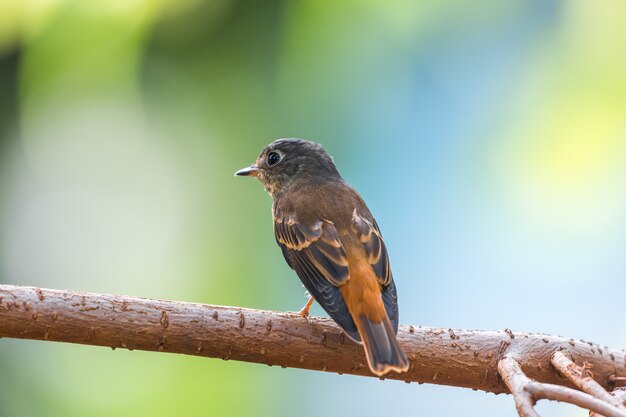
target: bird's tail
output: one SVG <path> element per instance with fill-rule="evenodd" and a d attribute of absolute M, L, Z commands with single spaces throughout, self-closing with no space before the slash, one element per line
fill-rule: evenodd
<path fill-rule="evenodd" d="M 381 322 L 377 323 L 370 320 L 361 314 L 355 322 L 363 342 L 369 367 L 372 372 L 378 376 L 382 376 L 392 371 L 399 373 L 406 372 L 409 367 L 409 363 L 404 352 L 398 343 L 389 319 L 385 316 Z"/>

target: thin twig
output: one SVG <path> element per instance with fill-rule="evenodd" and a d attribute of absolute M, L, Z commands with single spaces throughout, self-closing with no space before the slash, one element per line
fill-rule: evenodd
<path fill-rule="evenodd" d="M 525 388 L 536 400 L 544 399 L 568 403 L 575 405 L 600 414 L 607 417 L 626 417 L 626 411 L 621 410 L 602 400 L 596 398 L 586 393 L 558 385 L 534 382 L 530 382 Z"/>
<path fill-rule="evenodd" d="M 626 385 L 626 377 L 619 377 L 615 375 L 611 375 L 610 377 L 609 375 L 609 382 L 612 384 L 620 386 L 621 385 Z"/>
<path fill-rule="evenodd" d="M 586 393 L 596 398 L 612 405 L 626 411 L 624 404 L 606 391 L 599 383 L 594 380 L 590 371 L 586 368 L 577 365 L 561 351 L 556 351 L 552 356 L 552 364 L 561 374 L 567 378 L 579 388 Z"/>
<path fill-rule="evenodd" d="M 509 389 L 510 393 L 513 395 L 517 411 L 520 417 L 540 417 L 534 408 L 536 402 L 534 398 L 525 388 L 532 382 L 524 373 L 521 369 L 517 360 L 512 357 L 505 357 L 498 362 L 498 370 L 502 378 Z"/>
<path fill-rule="evenodd" d="M 612 397 L 613 395 L 623 406 L 626 402 L 626 388 L 624 387 L 619 387 L 614 389 L 611 393 Z M 594 412 L 590 412 L 589 417 L 605 417 L 598 413 Z"/>
<path fill-rule="evenodd" d="M 517 411 L 520 417 L 539 417 L 534 407 L 538 400 L 545 399 L 563 402 L 575 405 L 601 414 L 607 417 L 626 417 L 626 412 L 604 400 L 596 398 L 586 393 L 571 388 L 558 385 L 533 381 L 523 372 L 519 363 L 518 359 L 512 356 L 506 356 L 498 362 L 498 370 L 505 383 L 514 397 Z"/>

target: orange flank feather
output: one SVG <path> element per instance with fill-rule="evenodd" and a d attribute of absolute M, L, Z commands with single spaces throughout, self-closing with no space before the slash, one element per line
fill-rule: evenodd
<path fill-rule="evenodd" d="M 380 323 L 386 316 L 386 314 L 382 300 L 381 295 L 380 285 L 372 271 L 371 267 L 365 260 L 363 255 L 359 256 L 353 253 L 353 249 L 348 251 L 349 271 L 349 279 L 340 289 L 351 315 L 355 318 L 362 315 L 368 319 L 376 323 Z"/>
<path fill-rule="evenodd" d="M 408 371 L 409 365 L 408 361 L 396 338 L 395 333 L 388 317 L 382 300 L 380 285 L 371 266 L 360 252 L 348 250 L 348 254 L 350 277 L 348 281 L 339 288 L 355 324 L 364 346 L 368 364 L 372 372 L 378 376 L 382 376 L 392 371 L 400 373 Z"/>

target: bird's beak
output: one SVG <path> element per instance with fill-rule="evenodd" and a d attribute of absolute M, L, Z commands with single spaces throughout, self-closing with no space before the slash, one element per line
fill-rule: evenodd
<path fill-rule="evenodd" d="M 256 177 L 258 174 L 259 168 L 253 165 L 239 170 L 235 173 L 235 176 L 252 176 Z"/>

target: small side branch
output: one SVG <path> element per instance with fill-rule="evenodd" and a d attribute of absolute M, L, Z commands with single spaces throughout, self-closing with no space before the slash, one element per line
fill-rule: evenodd
<path fill-rule="evenodd" d="M 567 378 L 580 389 L 586 393 L 617 408 L 626 411 L 626 408 L 622 402 L 613 396 L 592 378 L 592 374 L 588 367 L 577 365 L 561 351 L 557 351 L 552 356 L 552 364 L 563 376 Z"/>
<path fill-rule="evenodd" d="M 512 357 L 505 357 L 498 362 L 498 371 L 512 395 L 513 395 L 517 411 L 520 417 L 540 417 L 534 408 L 536 400 L 531 393 L 526 390 L 526 387 L 533 382 L 523 372 L 517 360 Z"/>
<path fill-rule="evenodd" d="M 610 402 L 595 397 L 586 393 L 571 388 L 553 384 L 536 382 L 527 377 L 521 368 L 517 358 L 510 356 L 502 358 L 498 365 L 498 370 L 503 380 L 514 397 L 517 410 L 520 417 L 539 417 L 534 407 L 537 401 L 544 399 L 573 404 L 607 417 L 626 417 L 626 411 Z M 558 356 L 557 360 L 563 359 Z"/>
<path fill-rule="evenodd" d="M 614 389 L 611 393 L 611 395 L 615 397 L 622 405 L 626 405 L 626 387 L 621 387 Z M 595 412 L 591 412 L 588 417 L 604 417 L 600 414 Z"/>

